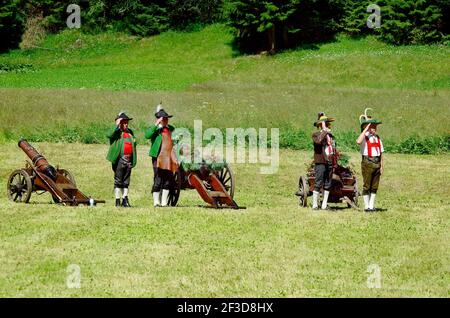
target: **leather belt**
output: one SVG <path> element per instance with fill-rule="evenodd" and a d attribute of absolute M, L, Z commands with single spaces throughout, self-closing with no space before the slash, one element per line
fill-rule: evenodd
<path fill-rule="evenodd" d="M 371 162 L 375 163 L 379 163 L 381 161 L 380 156 L 371 156 L 373 157 L 365 156 L 363 154 L 362 158 L 363 160 L 365 159 Z"/>

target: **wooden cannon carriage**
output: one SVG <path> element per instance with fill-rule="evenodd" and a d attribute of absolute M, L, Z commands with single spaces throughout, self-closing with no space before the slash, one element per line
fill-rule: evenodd
<path fill-rule="evenodd" d="M 68 171 L 64 169 L 55 168 L 49 164 L 45 157 L 43 156 L 25 140 L 21 139 L 17 145 L 25 152 L 32 162 L 27 161 L 26 167 L 12 172 L 7 183 L 7 195 L 9 199 L 15 202 L 21 202 L 28 203 L 33 192 L 40 194 L 47 192 L 51 194 L 54 202 L 65 205 L 74 206 L 81 204 L 94 206 L 98 203 L 106 203 L 102 200 L 95 200 L 82 193 L 77 187 L 73 175 Z"/>
<path fill-rule="evenodd" d="M 188 170 L 181 164 L 174 175 L 174 181 L 169 196 L 169 204 L 172 206 L 176 206 L 181 192 L 181 190 L 192 189 L 196 189 L 202 199 L 207 203 L 214 208 L 227 208 L 238 209 L 240 208 L 234 200 L 235 180 L 233 172 L 228 164 L 224 164 L 219 167 L 213 167 L 202 162 L 199 169 L 192 170 Z"/>
<path fill-rule="evenodd" d="M 197 162 L 192 162 L 192 158 L 197 158 L 190 146 L 179 141 L 179 139 L 175 139 L 174 146 L 174 152 L 179 165 L 177 170 L 174 174 L 171 189 L 169 195 L 169 205 L 173 206 L 177 205 L 181 190 L 195 189 L 204 201 L 214 208 L 226 208 L 239 209 L 244 207 L 239 207 L 234 200 L 235 182 L 235 177 L 230 165 L 223 160 L 219 160 L 213 156 L 207 159 L 203 158 Z"/>
<path fill-rule="evenodd" d="M 358 207 L 358 196 L 359 196 L 356 178 L 353 171 L 349 168 L 336 164 L 333 171 L 332 184 L 329 195 L 328 202 L 335 203 L 345 202 L 350 207 L 357 209 Z M 299 202 L 300 206 L 305 207 L 307 206 L 307 197 L 312 195 L 314 189 L 315 179 L 314 164 L 313 162 L 307 171 L 305 176 L 300 176 L 298 186 L 298 190 L 296 194 L 299 198 Z"/>

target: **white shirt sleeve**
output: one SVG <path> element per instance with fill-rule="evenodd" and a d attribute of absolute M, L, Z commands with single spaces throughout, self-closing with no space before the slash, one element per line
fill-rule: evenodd
<path fill-rule="evenodd" d="M 360 145 L 360 150 L 362 156 L 367 155 L 366 144 L 366 140 L 364 137 L 363 140 Z"/>

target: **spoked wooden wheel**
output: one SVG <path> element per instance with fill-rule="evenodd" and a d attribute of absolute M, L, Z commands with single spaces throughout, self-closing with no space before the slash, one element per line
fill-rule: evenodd
<path fill-rule="evenodd" d="M 219 180 L 225 188 L 227 192 L 230 196 L 232 198 L 234 197 L 235 185 L 235 177 L 233 172 L 230 166 L 226 165 L 222 170 L 217 171 L 216 175 Z"/>
<path fill-rule="evenodd" d="M 306 182 L 306 180 L 304 176 L 301 176 L 299 180 L 299 188 L 297 193 L 296 193 L 299 197 L 299 205 L 303 207 L 306 207 L 307 205 L 307 198 L 309 190 L 309 188 Z"/>
<path fill-rule="evenodd" d="M 172 187 L 169 193 L 169 197 L 168 202 L 170 206 L 176 206 L 180 195 L 182 182 L 182 174 L 180 168 L 174 173 L 173 183 Z"/>
<path fill-rule="evenodd" d="M 25 170 L 15 170 L 10 176 L 7 183 L 7 194 L 9 199 L 15 202 L 21 202 L 28 203 L 30 199 L 32 191 L 32 182 L 31 178 Z"/>

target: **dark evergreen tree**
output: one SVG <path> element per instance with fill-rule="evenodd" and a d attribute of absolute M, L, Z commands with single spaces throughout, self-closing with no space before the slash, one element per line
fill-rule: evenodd
<path fill-rule="evenodd" d="M 369 15 L 367 12 L 367 6 L 374 2 L 369 0 L 348 0 L 345 6 L 345 16 L 342 23 L 344 31 L 351 35 L 360 35 L 375 34 L 381 39 L 389 43 L 401 45 L 404 44 L 421 44 L 441 42 L 447 40 L 449 35 L 450 7 L 450 0 L 380 0 L 375 3 L 381 7 L 381 29 L 370 29 L 366 26 L 366 22 Z"/>
<path fill-rule="evenodd" d="M 272 0 L 268 1 L 248 0 L 238 0 L 232 2 L 229 11 L 229 24 L 235 29 L 236 41 L 237 46 L 244 52 L 255 52 L 265 50 L 272 52 L 278 50 L 293 47 L 303 43 L 315 42 L 327 40 L 333 37 L 338 30 L 338 21 L 342 18 L 343 10 L 343 5 L 341 0 Z"/>
<path fill-rule="evenodd" d="M 204 25 L 222 20 L 223 18 L 222 14 L 223 0 L 168 0 L 166 7 L 171 28 L 183 30 L 195 25 Z"/>
<path fill-rule="evenodd" d="M 275 51 L 293 47 L 306 43 L 314 43 L 332 39 L 337 32 L 343 32 L 356 36 L 374 34 L 384 41 L 395 44 L 420 44 L 450 42 L 450 0 L 256 0 L 76 0 L 70 2 L 81 6 L 82 31 L 87 32 L 100 32 L 106 30 L 121 31 L 140 36 L 147 36 L 159 33 L 169 29 L 185 30 L 194 25 L 204 25 L 218 21 L 226 21 L 235 31 L 235 43 L 240 50 L 246 52 Z M 20 41 L 27 18 L 42 14 L 44 27 L 49 32 L 57 32 L 66 27 L 68 1 L 46 0 L 0 0 L 0 35 L 2 40 L 0 50 L 5 50 L 17 46 Z M 366 24 L 368 16 L 367 6 L 373 2 L 381 7 L 381 29 L 369 29 Z"/>
<path fill-rule="evenodd" d="M 0 0 L 0 36 L 1 40 L 0 45 L 0 52 L 6 51 L 12 47 L 17 47 L 20 42 L 23 31 L 26 18 L 25 14 L 20 10 L 19 1 L 7 0 Z"/>

